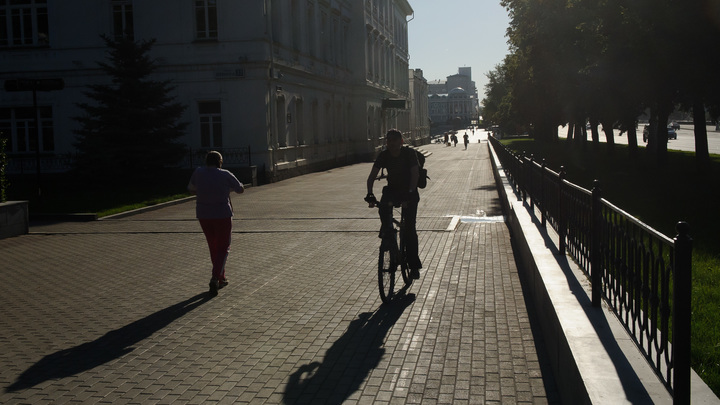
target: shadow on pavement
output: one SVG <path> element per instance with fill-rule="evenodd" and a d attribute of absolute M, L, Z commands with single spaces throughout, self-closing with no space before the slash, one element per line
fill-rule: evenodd
<path fill-rule="evenodd" d="M 382 347 L 386 335 L 402 314 L 415 300 L 415 294 L 398 295 L 389 305 L 383 305 L 373 313 L 363 313 L 350 323 L 347 330 L 327 351 L 322 362 L 314 362 L 300 366 L 289 378 L 283 397 L 285 404 L 309 404 L 314 403 L 341 404 L 360 387 L 363 381 L 380 362 L 386 350 Z"/>
<path fill-rule="evenodd" d="M 131 352 L 134 348 L 132 346 L 149 337 L 210 299 L 208 293 L 202 293 L 164 309 L 116 330 L 111 331 L 94 341 L 86 343 L 48 355 L 33 365 L 19 376 L 15 382 L 6 388 L 6 392 L 13 392 L 29 388 L 46 381 L 54 379 L 59 379 L 84 372 L 111 361 Z"/>

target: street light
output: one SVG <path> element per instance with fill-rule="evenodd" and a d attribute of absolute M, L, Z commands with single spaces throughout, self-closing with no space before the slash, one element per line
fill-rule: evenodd
<path fill-rule="evenodd" d="M 41 197 L 40 176 L 41 171 L 40 158 L 40 137 L 39 139 L 40 126 L 37 102 L 37 91 L 47 91 L 62 90 L 64 87 L 64 81 L 60 78 L 53 78 L 49 79 L 23 79 L 5 80 L 4 85 L 4 89 L 9 92 L 33 91 L 33 107 L 35 122 L 35 136 L 37 187 L 38 197 Z"/>

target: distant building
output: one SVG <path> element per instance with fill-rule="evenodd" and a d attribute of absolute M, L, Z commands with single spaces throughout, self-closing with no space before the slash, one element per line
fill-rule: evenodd
<path fill-rule="evenodd" d="M 429 116 L 433 124 L 450 124 L 452 120 L 458 120 L 464 125 L 469 125 L 477 122 L 479 115 L 479 107 L 477 90 L 474 81 L 472 81 L 471 67 L 461 67 L 458 74 L 448 76 L 445 82 L 436 81 L 429 84 L 429 97 L 428 102 Z"/>
<path fill-rule="evenodd" d="M 89 101 L 84 95 L 90 85 L 110 82 L 95 62 L 106 61 L 106 49 L 100 35 L 157 40 L 150 54 L 159 65 L 154 80 L 173 80 L 177 100 L 188 107 L 182 120 L 191 123 L 182 142 L 196 152 L 214 149 L 237 155 L 250 151 L 242 163 L 255 165 L 271 180 L 372 157 L 381 146 L 386 129 L 396 127 L 419 142 L 426 142 L 413 117 L 412 107 L 423 104 L 413 99 L 408 73 L 408 17 L 414 12 L 407 0 L 314 0 L 292 1 L 174 0 L 135 1 L 129 0 L 82 1 L 14 0 L 0 3 L 0 61 L 3 67 L 0 80 L 23 78 L 63 78 L 64 90 L 38 93 L 40 128 L 39 145 L 35 140 L 32 94 L 28 92 L 0 92 L 0 133 L 10 140 L 9 154 L 17 163 L 24 157 L 31 159 L 39 146 L 45 171 L 62 170 L 57 157 L 74 152 L 76 122 L 71 118 L 82 114 L 76 103 Z"/>
<path fill-rule="evenodd" d="M 430 135 L 430 125 L 428 101 L 428 85 L 427 80 L 423 77 L 423 73 L 421 69 L 411 69 L 409 72 L 410 94 L 410 101 L 412 104 L 410 108 L 409 135 L 409 142 L 415 145 L 420 145 L 426 143 Z"/>

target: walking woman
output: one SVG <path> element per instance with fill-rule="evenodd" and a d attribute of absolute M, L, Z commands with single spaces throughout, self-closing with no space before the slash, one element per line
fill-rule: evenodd
<path fill-rule="evenodd" d="M 216 151 L 212 151 L 207 154 L 205 167 L 198 167 L 193 173 L 188 186 L 189 192 L 197 195 L 196 204 L 196 214 L 208 244 L 212 266 L 212 276 L 209 284 L 211 296 L 216 296 L 219 289 L 229 284 L 225 275 L 225 265 L 229 252 L 231 240 L 233 210 L 229 192 L 243 193 L 244 187 L 232 173 L 222 168 L 223 159 L 221 154 Z"/>

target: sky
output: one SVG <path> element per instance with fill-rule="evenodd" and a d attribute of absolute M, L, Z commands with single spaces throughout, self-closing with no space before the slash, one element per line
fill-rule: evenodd
<path fill-rule="evenodd" d="M 509 20 L 507 12 L 500 4 L 500 0 L 408 0 L 415 13 L 407 19 L 412 19 L 408 24 L 410 63 L 410 69 L 422 69 L 424 76 L 428 81 L 443 80 L 448 76 L 458 73 L 458 67 L 472 67 L 472 78 L 476 83 L 480 99 L 484 96 L 484 87 L 487 82 L 486 73 L 493 70 L 497 64 L 501 64 L 508 51 L 507 39 L 505 35 Z"/>

